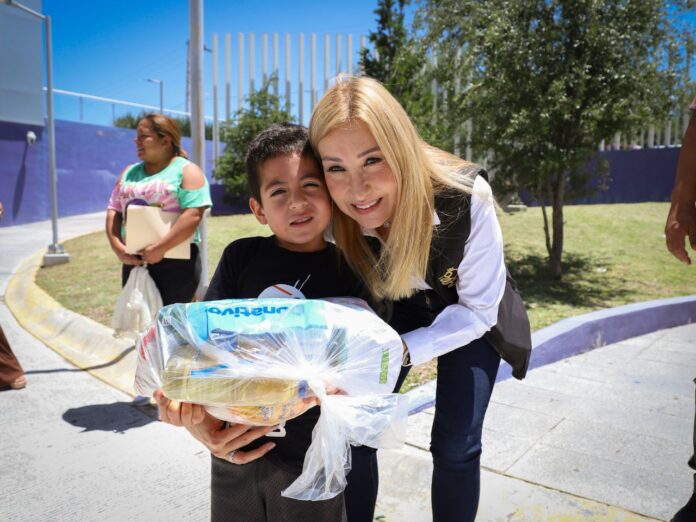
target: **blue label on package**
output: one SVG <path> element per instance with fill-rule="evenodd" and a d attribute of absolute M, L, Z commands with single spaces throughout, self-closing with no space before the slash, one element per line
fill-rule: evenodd
<path fill-rule="evenodd" d="M 219 332 L 233 332 L 239 334 L 283 333 L 293 329 L 326 329 L 325 312 L 325 302 L 316 300 L 263 299 L 235 299 L 187 304 L 186 312 L 188 324 L 200 339 L 206 341 Z"/>

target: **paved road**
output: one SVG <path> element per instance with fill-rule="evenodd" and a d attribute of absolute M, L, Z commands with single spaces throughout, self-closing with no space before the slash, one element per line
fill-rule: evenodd
<path fill-rule="evenodd" d="M 696 373 L 696 325 L 661 331 L 601 348 L 532 371 L 524 382 L 508 381 L 497 384 L 485 422 L 482 499 L 478 520 L 544 521 L 553 518 L 565 520 L 666 520 L 688 498 L 692 481 L 686 462 L 689 456 L 693 413 L 693 377 Z M 20 327 L 0 298 L 0 322 L 26 371 L 29 383 L 25 390 L 0 392 L 0 418 L 3 426 L 0 438 L 0 520 L 36 521 L 53 520 L 208 520 L 208 453 L 183 431 L 154 421 L 153 411 L 132 406 L 129 396 L 71 365 Z M 408 444 L 400 451 L 381 451 L 381 486 L 377 512 L 388 522 L 429 520 L 430 457 L 426 450 L 433 410 L 427 410 L 409 419 Z M 0 229 L 0 296 L 4 297 L 7 281 L 20 262 L 50 242 L 50 222 Z M 101 228 L 103 213 L 60 220 L 61 239 Z"/>

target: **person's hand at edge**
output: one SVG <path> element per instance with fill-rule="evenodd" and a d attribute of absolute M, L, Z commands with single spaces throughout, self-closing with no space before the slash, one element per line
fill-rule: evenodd
<path fill-rule="evenodd" d="M 692 263 L 685 246 L 685 238 L 688 237 L 692 250 L 696 250 L 696 207 L 694 202 L 675 202 L 671 205 L 665 229 L 666 244 L 669 251 L 679 260 L 688 265 Z"/>

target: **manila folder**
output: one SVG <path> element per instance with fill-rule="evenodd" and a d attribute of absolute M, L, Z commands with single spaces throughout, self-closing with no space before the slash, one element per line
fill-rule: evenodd
<path fill-rule="evenodd" d="M 166 235 L 178 217 L 180 213 L 162 211 L 159 207 L 136 205 L 129 205 L 127 211 L 126 242 L 126 252 L 133 254 L 156 242 Z M 164 258 L 183 259 L 190 259 L 190 243 L 193 236 L 165 252 Z"/>

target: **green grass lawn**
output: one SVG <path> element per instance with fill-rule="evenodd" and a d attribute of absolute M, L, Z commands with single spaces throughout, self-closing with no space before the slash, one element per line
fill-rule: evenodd
<path fill-rule="evenodd" d="M 519 286 L 528 308 L 533 330 L 542 328 L 562 319 L 596 310 L 635 302 L 696 293 L 696 269 L 681 264 L 667 252 L 664 243 L 663 229 L 668 207 L 667 203 L 566 206 L 565 214 L 564 278 L 559 282 L 550 280 L 547 265 L 541 211 L 537 208 L 514 214 L 500 216 L 508 265 Z M 120 289 L 120 265 L 109 246 L 104 233 L 100 232 L 67 241 L 64 245 L 71 257 L 70 263 L 39 270 L 36 283 L 64 306 L 110 327 L 111 314 Z M 209 240 L 209 272 L 211 276 L 224 247 L 235 239 L 251 235 L 270 235 L 270 229 L 258 224 L 252 215 L 213 217 L 208 220 Z M 433 364 L 414 369 L 406 384 L 406 389 L 434 377 Z"/>

